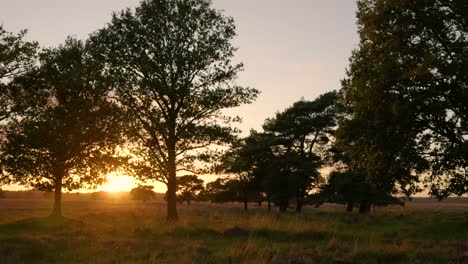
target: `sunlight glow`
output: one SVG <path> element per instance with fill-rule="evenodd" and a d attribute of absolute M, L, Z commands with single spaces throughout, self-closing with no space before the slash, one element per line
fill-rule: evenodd
<path fill-rule="evenodd" d="M 133 188 L 137 186 L 133 178 L 128 176 L 116 175 L 109 175 L 108 178 L 107 182 L 100 187 L 99 186 L 99 191 L 114 192 L 130 191 Z"/>

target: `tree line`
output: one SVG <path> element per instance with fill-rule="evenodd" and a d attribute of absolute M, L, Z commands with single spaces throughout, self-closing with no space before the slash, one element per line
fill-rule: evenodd
<path fill-rule="evenodd" d="M 40 49 L 38 43 L 24 40 L 26 31 L 14 34 L 0 26 L 0 63 L 1 183 L 16 183 L 55 193 L 52 217 L 61 217 L 61 191 L 95 187 L 103 183 L 108 173 L 119 170 L 141 181 L 159 181 L 166 184 L 167 220 L 177 220 L 177 202 L 204 199 L 216 202 L 239 201 L 246 205 L 251 201 L 276 205 L 282 213 L 293 205 L 298 213 L 306 204 L 344 203 L 349 212 L 358 206 L 360 212 L 367 213 L 372 205 L 383 205 L 402 202 L 401 197 L 410 197 L 424 188 L 437 198 L 466 194 L 468 187 L 468 103 L 468 4 L 462 0 L 393 1 L 359 0 L 357 14 L 360 42 L 352 54 L 346 75 L 339 90 L 326 93 L 311 101 L 301 100 L 264 122 L 262 131 L 252 131 L 243 139 L 234 125 L 240 121 L 239 117 L 226 115 L 223 110 L 251 103 L 259 96 L 259 90 L 237 85 L 235 81 L 244 64 L 232 61 L 236 50 L 231 41 L 236 35 L 234 19 L 213 8 L 210 0 L 145 0 L 134 10 L 128 9 L 114 13 L 109 23 L 82 41 L 69 36 L 60 46 Z M 208 173 L 224 175 L 205 186 L 197 176 Z"/>

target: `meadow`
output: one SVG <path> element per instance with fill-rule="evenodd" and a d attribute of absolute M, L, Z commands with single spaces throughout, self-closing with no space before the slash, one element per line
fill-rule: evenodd
<path fill-rule="evenodd" d="M 51 203 L 50 199 L 0 199 L 0 263 L 257 263 L 344 263 L 468 263 L 468 203 L 410 203 L 403 207 L 393 207 L 379 208 L 368 216 L 344 212 L 343 206 L 329 205 L 320 208 L 306 207 L 302 214 L 269 212 L 264 208 L 252 204 L 248 212 L 244 212 L 239 204 L 218 205 L 207 203 L 196 203 L 189 205 L 179 205 L 180 221 L 174 224 L 167 224 L 165 218 L 165 205 L 163 201 L 140 202 L 125 200 L 99 200 L 66 198 L 63 203 L 64 223 L 52 223 L 45 217 L 50 213 Z"/>

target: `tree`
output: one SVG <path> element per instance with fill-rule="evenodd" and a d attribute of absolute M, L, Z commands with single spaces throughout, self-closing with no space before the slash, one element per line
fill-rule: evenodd
<path fill-rule="evenodd" d="M 3 191 L 0 187 L 0 199 L 2 199 L 6 197 L 5 192 L 6 191 Z"/>
<path fill-rule="evenodd" d="M 334 170 L 329 176 L 326 184 L 322 185 L 319 192 L 316 193 L 310 197 L 310 202 L 314 204 L 318 207 L 324 203 L 331 203 L 346 204 L 346 212 L 352 212 L 356 204 L 360 204 L 360 213 L 368 213 L 371 205 L 385 206 L 391 204 L 397 204 L 402 205 L 403 203 L 400 199 L 378 191 L 373 186 L 366 182 L 363 174 L 347 171 Z"/>
<path fill-rule="evenodd" d="M 139 186 L 132 189 L 131 188 L 130 194 L 133 200 L 139 200 L 145 202 L 152 199 L 155 199 L 155 192 L 153 191 L 154 187 L 149 185 L 139 185 Z"/>
<path fill-rule="evenodd" d="M 313 101 L 298 101 L 281 113 L 277 113 L 275 118 L 267 119 L 263 127 L 266 133 L 270 133 L 277 138 L 275 155 L 281 156 L 283 161 L 279 163 L 285 166 L 282 171 L 288 175 L 293 197 L 296 201 L 296 211 L 300 213 L 306 197 L 310 191 L 318 186 L 322 179 L 318 170 L 326 161 L 329 157 L 333 139 L 333 132 L 337 122 L 341 109 L 339 103 L 339 94 L 334 91 L 323 94 Z"/>
<path fill-rule="evenodd" d="M 14 34 L 5 30 L 2 24 L 0 27 L 0 121 L 7 119 L 14 113 L 22 109 L 16 104 L 14 104 L 14 99 L 17 95 L 17 91 L 10 85 L 8 85 L 13 78 L 23 74 L 31 68 L 32 68 L 36 60 L 36 55 L 38 44 L 35 42 L 28 42 L 23 40 L 27 32 L 26 29 L 17 34 Z"/>
<path fill-rule="evenodd" d="M 214 203 L 239 202 L 244 202 L 245 199 L 244 196 L 245 189 L 242 183 L 237 179 L 226 177 L 221 177 L 212 182 L 207 183 L 205 188 L 199 195 L 205 200 L 210 201 Z"/>
<path fill-rule="evenodd" d="M 120 125 L 118 118 L 119 108 L 109 98 L 109 90 L 108 81 L 102 76 L 102 65 L 89 56 L 86 46 L 80 41 L 70 38 L 60 47 L 48 49 L 41 53 L 39 67 L 26 73 L 21 82 L 25 95 L 34 94 L 39 90 L 45 98 L 36 98 L 38 103 L 33 107 L 33 112 L 9 123 L 6 135 L 6 142 L 2 149 L 2 162 L 5 172 L 14 182 L 32 187 L 42 191 L 54 191 L 54 206 L 51 216 L 60 218 L 62 214 L 61 205 L 61 193 L 63 189 L 74 190 L 84 187 L 91 187 L 103 183 L 108 172 L 116 167 L 119 160 L 115 155 L 117 145 L 121 142 Z"/>
<path fill-rule="evenodd" d="M 265 133 L 258 133 L 252 130 L 250 135 L 232 146 L 231 150 L 224 156 L 219 171 L 236 176 L 236 180 L 241 184 L 243 201 L 246 209 L 249 197 L 266 195 L 269 206 L 271 201 L 279 205 L 280 211 L 284 212 L 288 208 L 290 199 L 296 200 L 296 211 L 300 212 L 309 193 L 313 188 L 317 188 L 322 179 L 318 170 L 329 158 L 332 144 L 334 127 L 336 126 L 338 117 L 342 110 L 338 102 L 340 95 L 336 92 L 329 92 L 312 101 L 300 101 L 284 111 L 277 114 L 275 118 L 267 119 L 264 125 Z"/>
<path fill-rule="evenodd" d="M 373 184 L 379 191 L 388 194 L 404 194 L 408 196 L 418 191 L 418 183 L 423 175 L 432 195 L 443 197 L 453 194 L 461 195 L 467 192 L 468 180 L 467 116 L 468 86 L 468 59 L 468 22 L 467 17 L 468 3 L 462 0 L 440 1 L 441 0 L 411 1 L 358 0 L 358 20 L 360 39 L 359 48 L 353 52 L 346 78 L 343 82 L 344 103 L 351 112 L 351 116 L 342 122 L 338 133 L 340 145 L 350 159 L 352 169 L 365 172 L 366 182 Z"/>
<path fill-rule="evenodd" d="M 129 136 L 133 142 L 137 175 L 144 179 L 154 179 L 167 184 L 167 220 L 172 221 L 178 219 L 176 207 L 177 173 L 185 171 L 198 172 L 195 161 L 211 161 L 215 148 L 206 148 L 215 145 L 222 145 L 231 141 L 236 130 L 229 125 L 239 119 L 225 116 L 221 110 L 252 102 L 257 96 L 258 90 L 234 85 L 237 73 L 242 70 L 242 64 L 234 64 L 231 60 L 236 50 L 230 42 L 236 34 L 233 19 L 212 8 L 210 0 L 143 0 L 135 11 L 125 10 L 114 15 L 110 23 L 91 37 L 91 42 L 95 47 L 97 57 L 107 62 L 108 73 L 114 80 L 116 98 L 130 117 Z"/>
<path fill-rule="evenodd" d="M 259 182 L 259 175 L 255 175 L 256 169 L 257 158 L 254 157 L 255 153 L 258 148 L 255 141 L 256 132 L 251 130 L 251 135 L 233 144 L 230 150 L 226 152 L 220 160 L 220 164 L 217 165 L 215 171 L 220 174 L 227 174 L 230 179 L 223 184 L 229 187 L 230 190 L 235 190 L 235 194 L 232 199 L 234 202 L 238 200 L 244 203 L 244 210 L 248 210 L 248 205 L 249 199 L 252 195 L 252 193 L 261 193 Z"/>
<path fill-rule="evenodd" d="M 2 24 L 0 26 L 0 123 L 1 134 L 0 143 L 3 144 L 4 138 L 4 122 L 15 114 L 27 111 L 23 101 L 14 100 L 21 95 L 17 88 L 11 84 L 12 79 L 21 75 L 24 73 L 34 65 L 36 57 L 36 53 L 38 44 L 35 42 L 28 42 L 23 40 L 27 32 L 26 29 L 17 34 L 14 34 L 5 30 Z M 0 183 L 9 183 L 10 178 L 5 175 L 0 166 Z"/>
<path fill-rule="evenodd" d="M 197 175 L 185 175 L 183 176 L 178 177 L 177 182 L 178 180 L 178 200 L 181 202 L 186 202 L 189 206 L 191 201 L 196 199 L 197 194 L 203 190 L 204 188 L 204 181 L 196 176 Z"/>

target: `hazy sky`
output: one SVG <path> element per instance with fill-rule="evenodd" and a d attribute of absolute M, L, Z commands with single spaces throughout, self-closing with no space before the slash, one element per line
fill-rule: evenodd
<path fill-rule="evenodd" d="M 264 119 L 273 115 L 278 110 L 282 110 L 301 98 L 312 99 L 323 92 L 339 88 L 351 51 L 356 45 L 358 40 L 355 22 L 356 2 L 351 0 L 213 0 L 215 8 L 223 9 L 227 15 L 234 17 L 238 35 L 234 42 L 239 49 L 236 58 L 245 64 L 245 71 L 240 74 L 238 82 L 242 85 L 254 87 L 262 91 L 260 98 L 253 104 L 239 109 L 239 113 L 245 119 L 241 127 L 245 132 L 252 128 L 259 129 Z M 29 38 L 39 41 L 42 46 L 58 45 L 70 34 L 84 39 L 90 33 L 106 24 L 109 20 L 112 12 L 128 7 L 134 8 L 140 0 L 0 0 L 0 22 L 10 31 L 29 29 Z"/>
<path fill-rule="evenodd" d="M 273 116 L 278 110 L 282 110 L 301 98 L 312 99 L 324 92 L 340 88 L 340 81 L 344 75 L 351 52 L 358 42 L 357 28 L 355 22 L 356 2 L 353 0 L 213 0 L 215 7 L 224 10 L 227 15 L 234 17 L 238 35 L 233 44 L 240 48 L 235 58 L 245 64 L 245 71 L 240 74 L 238 81 L 240 85 L 255 87 L 262 92 L 258 100 L 251 105 L 242 107 L 235 111 L 245 120 L 239 127 L 246 132 L 251 128 L 260 129 L 265 118 Z M 28 38 L 39 41 L 42 46 L 53 46 L 59 44 L 70 34 L 84 39 L 90 33 L 106 24 L 110 19 L 111 13 L 127 7 L 134 8 L 140 0 L 0 0 L 0 22 L 9 31 L 29 30 Z"/>

